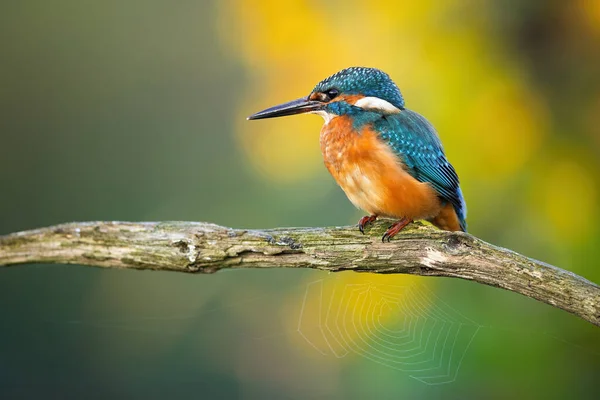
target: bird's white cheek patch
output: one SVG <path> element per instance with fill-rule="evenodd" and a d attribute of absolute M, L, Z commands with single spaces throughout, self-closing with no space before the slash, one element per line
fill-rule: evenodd
<path fill-rule="evenodd" d="M 361 98 L 354 103 L 354 106 L 361 108 L 368 111 L 377 111 L 382 112 L 388 114 L 395 114 L 400 112 L 401 110 L 385 100 L 381 99 L 382 98 L 368 96 Z"/>

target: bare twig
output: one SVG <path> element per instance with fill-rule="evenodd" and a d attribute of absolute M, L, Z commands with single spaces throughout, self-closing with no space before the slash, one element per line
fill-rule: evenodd
<path fill-rule="evenodd" d="M 129 268 L 211 273 L 223 268 L 310 268 L 332 271 L 352 270 L 359 272 L 386 273 L 400 273 L 429 276 L 457 277 L 516 292 L 570 312 L 600 327 L 600 287 L 575 274 L 490 244 L 464 233 L 442 231 L 419 223 L 410 225 L 390 243 L 382 243 L 380 238 L 389 223 L 380 220 L 363 237 L 354 226 L 330 228 L 293 228 L 262 230 L 231 229 L 208 223 L 178 222 L 90 222 L 65 224 L 0 236 L 0 266 L 28 263 L 63 263 L 116 268 Z"/>

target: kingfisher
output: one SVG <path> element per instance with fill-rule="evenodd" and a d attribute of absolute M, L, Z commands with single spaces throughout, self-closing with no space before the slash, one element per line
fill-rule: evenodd
<path fill-rule="evenodd" d="M 351 67 L 342 70 L 319 82 L 308 96 L 272 107 L 248 116 L 249 120 L 263 119 L 307 113 L 318 114 L 325 119 L 320 134 L 320 146 L 326 167 L 351 202 L 369 214 L 359 220 L 358 227 L 363 234 L 366 226 L 380 217 L 391 218 L 395 220 L 382 237 L 382 241 L 388 241 L 413 220 L 426 220 L 443 230 L 466 232 L 466 204 L 460 187 L 457 173 L 446 157 L 440 138 L 431 123 L 421 115 L 406 108 L 404 99 L 398 87 L 386 73 L 378 69 L 363 67 Z"/>

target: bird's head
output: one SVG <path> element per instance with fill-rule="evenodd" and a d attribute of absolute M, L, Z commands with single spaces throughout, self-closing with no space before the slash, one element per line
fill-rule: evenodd
<path fill-rule="evenodd" d="M 363 112 L 371 112 L 385 115 L 397 113 L 404 109 L 404 101 L 399 89 L 386 73 L 375 68 L 351 67 L 340 71 L 318 83 L 308 96 L 269 108 L 252 115 L 247 119 L 260 119 L 307 113 L 314 113 L 323 116 L 326 122 L 337 116 Z"/>

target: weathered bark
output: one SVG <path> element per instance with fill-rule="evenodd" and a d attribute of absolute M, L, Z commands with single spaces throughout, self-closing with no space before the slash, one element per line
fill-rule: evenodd
<path fill-rule="evenodd" d="M 363 236 L 355 226 L 328 228 L 290 228 L 263 230 L 232 229 L 208 223 L 180 222 L 96 222 L 72 223 L 0 236 L 0 266 L 29 263 L 48 263 L 77 264 L 104 267 L 146 269 L 212 273 L 224 268 L 311 268 L 334 272 L 347 270 L 377 273 L 401 273 L 428 276 L 442 276 L 466 279 L 516 292 L 570 312 L 600 327 L 600 287 L 575 274 L 490 244 L 464 233 L 443 231 L 418 223 L 410 225 L 390 243 L 382 243 L 380 239 L 389 222 L 379 221 Z"/>

